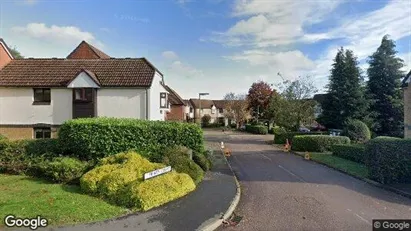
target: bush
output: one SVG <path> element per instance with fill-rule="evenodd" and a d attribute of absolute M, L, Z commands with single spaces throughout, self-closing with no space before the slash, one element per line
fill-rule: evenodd
<path fill-rule="evenodd" d="M 209 170 L 211 166 L 211 162 L 207 159 L 205 155 L 200 153 L 195 153 L 193 156 L 193 161 L 199 166 L 200 166 L 203 171 L 207 171 Z"/>
<path fill-rule="evenodd" d="M 400 140 L 402 139 L 397 137 L 383 136 L 379 136 L 373 139 L 376 140 Z"/>
<path fill-rule="evenodd" d="M 272 134 L 279 135 L 277 134 L 282 134 L 287 132 L 285 128 L 279 126 L 275 126 L 269 130 L 269 133 Z"/>
<path fill-rule="evenodd" d="M 366 145 L 366 164 L 369 170 L 370 178 L 381 183 L 411 183 L 411 139 L 383 138 L 370 140 Z"/>
<path fill-rule="evenodd" d="M 82 176 L 80 180 L 80 186 L 83 191 L 97 196 L 101 196 L 111 202 L 120 205 L 145 210 L 155 207 L 185 195 L 195 189 L 195 185 L 192 179 L 186 174 L 177 173 L 173 170 L 172 172 L 144 181 L 143 180 L 144 173 L 165 167 L 165 165 L 157 163 L 151 163 L 146 159 L 134 152 L 128 152 L 115 155 L 102 159 L 96 167 Z"/>
<path fill-rule="evenodd" d="M 333 155 L 349 160 L 359 163 L 365 164 L 365 145 L 361 144 L 353 144 L 351 145 L 333 145 L 332 148 Z"/>
<path fill-rule="evenodd" d="M 145 211 L 150 209 L 156 207 L 183 196 L 195 189 L 195 185 L 191 178 L 186 174 L 171 172 L 143 182 L 134 182 L 130 184 L 124 195 L 126 197 L 125 201 L 129 200 L 127 206 L 140 208 L 141 210 Z"/>
<path fill-rule="evenodd" d="M 35 175 L 38 177 L 42 177 L 57 183 L 78 183 L 79 178 L 84 174 L 88 167 L 87 163 L 74 158 L 68 157 L 58 157 L 50 161 L 44 161 L 40 163 L 35 166 L 37 174 Z"/>
<path fill-rule="evenodd" d="M 327 133 L 319 132 L 282 132 L 278 133 L 275 133 L 274 139 L 274 143 L 277 144 L 285 144 L 287 139 L 291 144 L 293 141 L 294 136 L 303 135 L 324 135 Z"/>
<path fill-rule="evenodd" d="M 162 160 L 162 156 L 160 156 L 161 150 L 168 146 L 177 145 L 182 145 L 196 151 L 204 151 L 203 133 L 200 127 L 196 124 L 164 121 L 152 121 L 132 119 L 107 118 L 101 117 L 99 118 L 85 118 L 66 121 L 59 130 L 59 137 L 65 153 L 74 153 L 81 159 L 89 160 L 101 158 L 130 150 L 136 150 L 145 157 L 158 162 Z"/>
<path fill-rule="evenodd" d="M 264 125 L 251 125 L 247 124 L 246 126 L 245 124 L 245 131 L 253 134 L 264 134 L 264 135 L 268 133 L 268 128 Z"/>
<path fill-rule="evenodd" d="M 342 134 L 345 136 L 349 137 L 352 142 L 357 143 L 364 143 L 371 139 L 371 134 L 370 130 L 367 126 L 366 124 L 359 120 L 349 120 L 346 124 Z"/>
<path fill-rule="evenodd" d="M 318 135 L 298 135 L 293 138 L 292 149 L 292 150 L 299 151 L 320 152 L 331 151 L 332 146 L 338 144 L 350 144 L 350 140 L 348 137 L 342 136 L 338 136 Z"/>
<path fill-rule="evenodd" d="M 170 147 L 172 148 L 167 148 L 164 152 L 163 162 L 165 165 L 169 165 L 175 170 L 180 173 L 184 173 L 188 174 L 194 181 L 197 185 L 203 178 L 204 173 L 200 166 L 196 164 L 193 160 L 187 158 L 186 152 L 179 147 Z"/>
<path fill-rule="evenodd" d="M 202 119 L 202 125 L 207 127 L 209 125 L 211 120 L 211 116 L 207 114 L 203 116 Z"/>

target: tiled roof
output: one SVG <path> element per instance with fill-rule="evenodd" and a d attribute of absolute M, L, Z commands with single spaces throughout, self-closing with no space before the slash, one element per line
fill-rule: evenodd
<path fill-rule="evenodd" d="M 216 108 L 222 108 L 224 109 L 228 101 L 229 100 L 213 100 L 214 104 Z"/>
<path fill-rule="evenodd" d="M 163 85 L 165 88 L 169 93 L 168 99 L 169 99 L 170 104 L 175 105 L 186 105 L 186 104 L 183 99 L 179 96 L 177 92 L 176 92 L 171 88 L 167 85 Z"/>
<path fill-rule="evenodd" d="M 212 105 L 214 105 L 214 104 L 213 100 L 201 99 L 201 108 L 205 109 L 207 108 L 211 109 Z M 199 108 L 200 104 L 200 103 L 199 99 L 190 99 L 191 104 L 195 107 L 193 108 Z"/>
<path fill-rule="evenodd" d="M 127 58 L 125 59 L 19 59 L 13 60 L 0 71 L 0 86 L 33 87 L 64 87 L 83 69 L 89 71 L 98 81 L 104 87 L 149 87 L 152 83 L 156 69 L 144 58 Z"/>
<path fill-rule="evenodd" d="M 84 41 L 82 41 L 67 57 L 67 59 L 72 59 L 70 58 L 76 59 L 78 55 L 79 56 L 84 56 L 83 54 L 80 54 L 86 50 L 83 49 L 89 50 L 96 55 L 92 55 L 94 58 L 95 56 L 100 59 L 110 59 L 110 56 L 106 54 L 100 50 L 88 43 Z M 83 58 L 85 57 L 81 57 Z"/>

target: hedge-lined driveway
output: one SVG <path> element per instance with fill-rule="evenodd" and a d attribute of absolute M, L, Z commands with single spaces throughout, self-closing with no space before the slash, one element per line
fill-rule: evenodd
<path fill-rule="evenodd" d="M 206 132 L 206 138 L 210 140 L 220 140 L 225 141 L 226 146 L 232 148 L 233 154 L 229 160 L 240 181 L 242 189 L 242 194 L 240 203 L 236 210 L 237 215 L 243 216 L 243 220 L 235 227 L 220 228 L 220 230 L 311 230 L 371 230 L 372 219 L 388 218 L 393 219 L 406 218 L 411 220 L 411 200 L 368 184 L 344 174 L 294 155 L 277 150 L 273 146 L 265 143 L 273 136 L 235 134 L 223 136 Z"/>

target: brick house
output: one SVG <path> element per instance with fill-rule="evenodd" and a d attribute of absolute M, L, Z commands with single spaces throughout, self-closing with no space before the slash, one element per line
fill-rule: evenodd
<path fill-rule="evenodd" d="M 411 69 L 410 71 L 406 76 L 403 81 L 404 107 L 404 137 L 407 138 L 411 138 L 411 83 Z"/>
<path fill-rule="evenodd" d="M 153 120 L 164 120 L 166 114 L 169 110 L 168 97 L 169 93 L 164 87 L 164 78 L 162 73 L 145 58 L 112 58 L 91 45 L 83 41 L 65 58 L 42 58 L 14 59 L 4 41 L 0 39 L 0 133 L 11 139 L 32 138 L 46 138 L 55 137 L 58 127 L 67 120 L 75 118 L 88 117 L 105 117 L 131 118 Z"/>
<path fill-rule="evenodd" d="M 167 113 L 166 116 L 166 120 L 177 121 L 186 121 L 187 119 L 186 107 L 187 105 L 185 101 L 180 97 L 180 95 L 167 85 L 164 85 L 164 87 L 168 92 L 168 99 L 170 107 L 170 109 Z"/>
<path fill-rule="evenodd" d="M 219 123 L 223 124 L 227 126 L 229 122 L 227 118 L 226 118 L 224 114 L 225 112 L 225 108 L 227 101 L 225 100 L 215 100 L 201 99 L 201 118 L 205 115 L 210 115 L 211 118 L 210 123 Z M 194 111 L 194 117 L 195 121 L 199 121 L 200 119 L 200 113 L 199 115 L 200 107 L 200 100 L 198 99 L 193 99 L 193 98 L 189 100 L 191 104 Z"/>

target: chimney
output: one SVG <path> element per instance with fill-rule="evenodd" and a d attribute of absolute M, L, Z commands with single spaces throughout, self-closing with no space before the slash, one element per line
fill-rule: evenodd
<path fill-rule="evenodd" d="M 0 38 L 0 70 L 5 66 L 13 59 L 14 59 L 9 49 L 3 39 Z"/>

